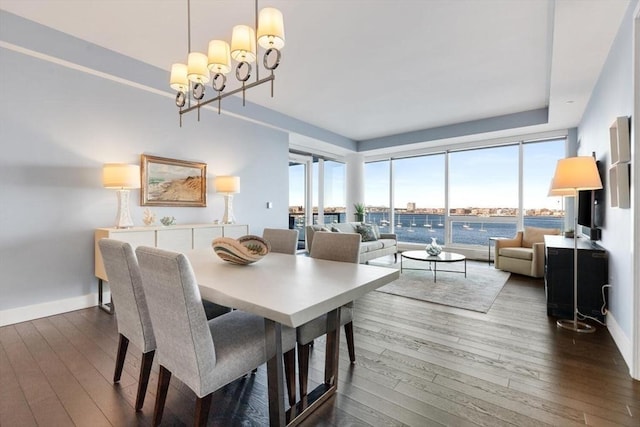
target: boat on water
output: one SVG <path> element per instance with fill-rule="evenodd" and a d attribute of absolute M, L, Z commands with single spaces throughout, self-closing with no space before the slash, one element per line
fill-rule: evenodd
<path fill-rule="evenodd" d="M 484 229 L 484 225 L 485 224 L 481 223 L 481 228 L 477 231 L 482 232 L 488 232 L 486 231 L 488 230 Z"/>

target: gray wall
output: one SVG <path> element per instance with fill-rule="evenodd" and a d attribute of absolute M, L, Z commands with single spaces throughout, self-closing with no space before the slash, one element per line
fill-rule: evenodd
<path fill-rule="evenodd" d="M 630 5 L 593 93 L 579 127 L 579 155 L 589 155 L 595 151 L 597 159 L 605 163 L 605 171 L 611 166 L 609 139 L 609 128 L 617 116 L 631 116 L 633 109 L 632 50 L 632 33 L 633 13 L 638 3 L 633 1 Z M 609 282 L 612 286 L 609 291 L 609 310 L 629 340 L 631 340 L 633 307 L 632 257 L 633 243 L 631 228 L 634 212 L 630 209 L 610 208 L 611 193 L 608 187 L 608 177 L 604 176 L 606 197 L 605 222 L 602 228 L 602 239 L 600 244 L 609 251 Z"/>
<path fill-rule="evenodd" d="M 102 188 L 102 164 L 108 162 L 138 163 L 141 153 L 173 158 L 206 162 L 210 178 L 221 173 L 241 176 L 241 193 L 234 198 L 235 215 L 239 223 L 249 223 L 251 233 L 261 234 L 265 226 L 287 227 L 288 220 L 288 137 L 286 133 L 228 116 L 207 112 L 200 123 L 195 123 L 195 116 L 189 116 L 183 127 L 179 128 L 177 110 L 171 96 L 138 89 L 131 86 L 11 50 L 0 48 L 0 141 L 2 148 L 0 165 L 0 311 L 95 293 L 93 229 L 114 225 L 117 204 L 115 192 Z M 158 216 L 173 215 L 181 223 L 200 223 L 222 218 L 224 205 L 222 198 L 209 187 L 207 208 L 164 207 L 151 208 Z M 131 196 L 133 221 L 141 226 L 143 209 L 139 204 L 139 190 L 133 190 Z M 274 209 L 266 210 L 266 201 L 273 202 Z M 116 59 L 118 54 L 106 52 Z"/>

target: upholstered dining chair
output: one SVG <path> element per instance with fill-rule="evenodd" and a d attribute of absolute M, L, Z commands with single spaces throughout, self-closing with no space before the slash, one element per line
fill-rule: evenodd
<path fill-rule="evenodd" d="M 128 243 L 110 239 L 102 239 L 98 242 L 109 281 L 112 301 L 117 308 L 116 318 L 119 336 L 119 341 L 113 380 L 117 384 L 120 380 L 128 347 L 130 341 L 143 352 L 142 356 L 135 407 L 136 411 L 142 408 L 144 401 L 156 347 L 156 343 L 141 278 L 137 260 L 132 248 Z"/>
<path fill-rule="evenodd" d="M 160 367 L 156 400 L 152 424 L 156 427 L 161 421 L 171 376 L 175 375 L 196 394 L 195 425 L 206 425 L 213 392 L 266 362 L 273 355 L 266 352 L 264 318 L 237 309 L 207 322 L 200 298 L 199 289 L 190 263 L 184 254 L 143 246 L 136 249 L 151 319 L 156 337 L 158 358 Z M 285 353 L 285 369 L 288 392 L 295 397 L 295 386 L 291 387 L 295 369 L 295 329 L 282 326 L 282 348 Z"/>
<path fill-rule="evenodd" d="M 314 237 L 310 253 L 312 258 L 355 263 L 359 263 L 361 235 L 356 233 L 345 233 L 317 232 Z M 327 315 L 325 314 L 297 328 L 297 342 L 300 396 L 306 397 L 307 391 L 310 347 L 314 339 L 327 334 Z M 344 327 L 350 362 L 355 363 L 355 352 L 353 330 L 353 302 L 341 307 L 340 325 Z"/>
<path fill-rule="evenodd" d="M 269 242 L 272 252 L 282 253 L 295 255 L 297 250 L 299 230 L 295 229 L 281 229 L 265 228 L 262 237 Z"/>

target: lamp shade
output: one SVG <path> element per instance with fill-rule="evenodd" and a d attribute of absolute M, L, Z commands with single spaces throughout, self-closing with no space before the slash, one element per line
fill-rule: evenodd
<path fill-rule="evenodd" d="M 189 80 L 198 83 L 207 83 L 210 79 L 208 67 L 208 60 L 207 55 L 197 52 L 193 52 L 188 54 L 188 72 L 187 76 Z"/>
<path fill-rule="evenodd" d="M 140 170 L 138 165 L 123 164 L 115 163 L 109 163 L 103 165 L 103 185 L 105 188 L 120 189 L 125 189 L 140 188 Z"/>
<path fill-rule="evenodd" d="M 227 74 L 230 70 L 230 65 L 231 61 L 230 56 L 230 48 L 227 42 L 220 40 L 213 40 L 209 42 L 208 49 L 208 68 L 213 73 Z"/>
<path fill-rule="evenodd" d="M 231 49 L 231 55 L 233 59 L 239 62 L 246 62 L 251 63 L 255 61 L 256 55 L 256 48 L 254 30 L 250 27 L 246 25 L 237 25 L 233 27 Z"/>
<path fill-rule="evenodd" d="M 215 179 L 215 186 L 216 192 L 223 193 L 240 193 L 240 178 L 236 176 L 217 176 Z"/>
<path fill-rule="evenodd" d="M 582 190 L 593 190 L 602 188 L 602 184 L 594 158 L 590 156 L 581 156 L 562 159 L 558 160 L 551 187 L 551 191 Z"/>
<path fill-rule="evenodd" d="M 269 7 L 261 10 L 259 14 L 258 28 L 257 32 L 259 45 L 265 49 L 274 48 L 279 50 L 283 48 L 285 43 L 283 16 L 279 10 L 274 8 Z"/>
<path fill-rule="evenodd" d="M 575 196 L 575 189 L 553 189 L 552 187 L 553 183 L 553 179 L 550 184 L 549 192 L 548 193 L 548 197 L 561 197 L 566 196 L 571 197 Z"/>
<path fill-rule="evenodd" d="M 171 70 L 170 81 L 170 87 L 175 90 L 184 93 L 188 92 L 189 86 L 189 82 L 187 76 L 187 65 L 179 63 L 174 63 L 176 64 L 172 64 Z"/>

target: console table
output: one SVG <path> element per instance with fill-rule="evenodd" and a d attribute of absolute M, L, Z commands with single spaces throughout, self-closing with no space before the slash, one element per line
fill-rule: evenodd
<path fill-rule="evenodd" d="M 545 288 L 547 300 L 547 312 L 549 316 L 573 318 L 573 270 L 574 242 L 572 238 L 547 235 L 545 239 Z M 596 318 L 604 322 L 605 316 L 600 312 L 604 303 L 602 286 L 608 283 L 608 255 L 605 249 L 590 240 L 578 238 L 578 309 L 580 313 Z M 607 294 L 605 289 L 605 299 Z"/>
<path fill-rule="evenodd" d="M 95 269 L 95 275 L 98 279 L 98 295 L 99 307 L 108 313 L 112 314 L 112 304 L 103 302 L 103 281 L 108 281 L 98 243 L 99 239 L 106 238 L 114 239 L 130 243 L 134 250 L 138 246 L 148 246 L 181 252 L 185 252 L 193 249 L 210 248 L 213 239 L 219 237 L 229 237 L 236 238 L 249 234 L 249 226 L 238 224 L 189 224 L 185 225 L 159 226 L 149 226 L 125 228 L 99 228 L 95 230 L 94 237 Z"/>

